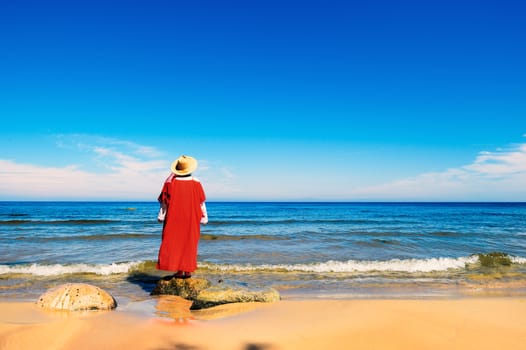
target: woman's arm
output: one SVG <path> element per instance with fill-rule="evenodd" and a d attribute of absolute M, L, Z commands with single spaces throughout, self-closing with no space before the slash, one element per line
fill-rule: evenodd
<path fill-rule="evenodd" d="M 200 222 L 203 224 L 207 224 L 208 222 L 208 218 L 206 206 L 205 202 L 202 202 L 201 205 L 202 216 Z"/>

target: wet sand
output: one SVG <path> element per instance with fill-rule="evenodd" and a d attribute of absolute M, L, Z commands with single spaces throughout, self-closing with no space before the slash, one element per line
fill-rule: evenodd
<path fill-rule="evenodd" d="M 114 311 L 74 313 L 56 313 L 39 310 L 32 302 L 0 302 L 0 349 L 246 349 L 491 349 L 524 349 L 526 342 L 526 298 L 485 298 L 390 300 L 286 300 L 269 304 L 233 304 L 200 311 L 188 311 L 188 303 L 171 297 L 155 299 L 146 303 L 131 303 Z"/>

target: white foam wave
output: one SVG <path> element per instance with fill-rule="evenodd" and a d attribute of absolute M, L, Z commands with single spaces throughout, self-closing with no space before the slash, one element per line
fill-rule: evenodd
<path fill-rule="evenodd" d="M 521 264 L 526 264 L 526 258 L 514 256 L 512 257 L 510 257 L 510 258 L 512 262 L 512 263 Z"/>
<path fill-rule="evenodd" d="M 358 260 L 338 261 L 329 261 L 321 263 L 305 264 L 288 264 L 238 265 L 228 265 L 202 264 L 199 266 L 213 270 L 228 271 L 255 271 L 260 270 L 310 272 L 322 273 L 333 272 L 372 272 L 376 271 L 381 272 L 426 272 L 445 271 L 449 269 L 455 269 L 464 268 L 466 264 L 471 264 L 478 261 L 478 257 L 474 256 L 468 257 L 450 258 L 408 259 L 394 259 L 386 261 L 362 261 Z"/>
<path fill-rule="evenodd" d="M 59 264 L 43 265 L 37 264 L 8 266 L 10 265 L 0 265 L 0 275 L 5 274 L 29 274 L 39 276 L 55 276 L 67 274 L 84 273 L 92 273 L 100 275 L 108 275 L 126 273 L 135 268 L 141 263 L 139 262 L 128 262 L 124 263 L 98 264 L 79 264 L 63 265 Z"/>
<path fill-rule="evenodd" d="M 468 264 L 478 263 L 478 256 L 474 255 L 469 257 L 449 258 L 445 257 L 422 259 L 395 259 L 384 261 L 352 260 L 344 261 L 336 261 L 332 260 L 324 262 L 307 264 L 263 264 L 259 265 L 245 264 L 222 264 L 200 263 L 199 267 L 211 270 L 244 272 L 259 271 L 280 271 L 326 273 L 331 272 L 405 272 L 409 273 L 446 271 L 450 269 L 462 269 Z M 21 265 L 0 265 L 0 275 L 7 274 L 28 274 L 38 276 L 56 276 L 68 274 L 89 273 L 100 275 L 107 275 L 128 273 L 140 267 L 144 262 L 138 261 L 106 264 L 75 264 L 67 265 L 55 264 L 43 265 L 39 264 Z M 513 264 L 526 264 L 526 257 L 509 256 Z"/>

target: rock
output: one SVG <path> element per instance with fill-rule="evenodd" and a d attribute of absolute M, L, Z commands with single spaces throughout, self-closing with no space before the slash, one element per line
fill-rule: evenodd
<path fill-rule="evenodd" d="M 78 311 L 79 310 L 110 310 L 116 308 L 117 304 L 112 295 L 98 287 L 89 284 L 79 283 L 67 283 L 59 286 L 46 292 L 40 296 L 37 302 L 38 306 L 45 309 L 58 310 Z"/>
<path fill-rule="evenodd" d="M 196 310 L 215 306 L 230 303 L 264 302 L 274 302 L 280 300 L 280 295 L 275 289 L 271 288 L 264 290 L 251 290 L 244 288 L 236 288 L 225 286 L 214 286 L 200 292 L 195 299 L 190 309 Z"/>
<path fill-rule="evenodd" d="M 272 288 L 264 290 L 253 290 L 235 285 L 221 284 L 213 286 L 208 280 L 197 278 L 179 279 L 181 278 L 166 278 L 158 281 L 157 285 L 151 294 L 154 295 L 176 295 L 189 300 L 193 301 L 191 309 L 196 310 L 215 306 L 230 303 L 263 302 L 272 302 L 281 300 L 278 292 Z"/>
<path fill-rule="evenodd" d="M 177 278 L 172 278 L 170 279 L 163 279 L 159 280 L 151 295 L 176 295 L 189 300 L 194 300 L 201 291 L 209 287 L 211 283 L 207 280 L 198 278 L 189 278 L 185 279 Z"/>

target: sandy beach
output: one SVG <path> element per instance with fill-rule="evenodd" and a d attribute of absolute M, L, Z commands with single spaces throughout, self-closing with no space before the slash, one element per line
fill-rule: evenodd
<path fill-rule="evenodd" d="M 52 313 L 39 310 L 31 302 L 0 302 L 0 349 L 365 349 L 496 349 L 523 349 L 526 342 L 526 298 L 483 298 L 399 300 L 286 300 L 269 304 L 232 304 L 201 311 L 188 311 L 188 303 L 168 297 L 157 299 L 146 306 L 131 303 L 122 310 L 103 312 L 73 313 Z"/>

